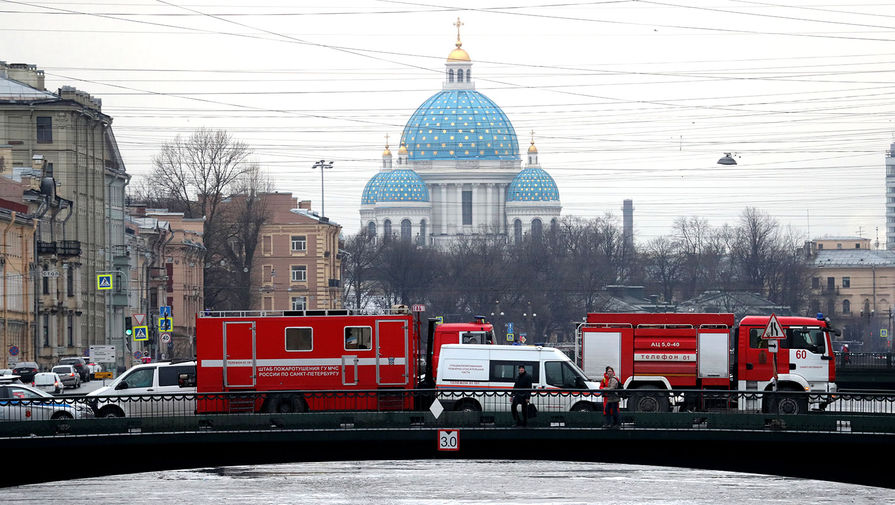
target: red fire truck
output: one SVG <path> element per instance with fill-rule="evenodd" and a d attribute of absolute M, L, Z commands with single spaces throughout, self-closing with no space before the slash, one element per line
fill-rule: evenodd
<path fill-rule="evenodd" d="M 833 331 L 828 319 L 819 314 L 817 318 L 803 317 L 776 317 L 782 329 L 777 352 L 773 352 L 774 342 L 764 337 L 771 316 L 746 316 L 736 326 L 734 314 L 697 313 L 591 313 L 577 331 L 577 357 L 579 365 L 590 378 L 601 378 L 607 366 L 612 366 L 624 388 L 631 391 L 627 400 L 627 409 L 634 411 L 668 411 L 674 406 L 698 409 L 716 407 L 718 402 L 708 402 L 697 392 L 678 394 L 664 393 L 670 390 L 727 390 L 797 392 L 803 394 L 741 395 L 731 398 L 739 409 L 769 411 L 785 414 L 807 413 L 810 405 L 823 409 L 830 400 L 830 394 L 807 395 L 803 392 L 836 393 L 834 358 L 830 335 Z M 733 406 L 724 395 L 725 407 Z"/>
<path fill-rule="evenodd" d="M 401 308 L 388 314 L 359 315 L 343 310 L 284 312 L 205 312 L 197 314 L 196 334 L 197 356 L 197 393 L 247 392 L 248 402 L 232 395 L 199 397 L 197 412 L 230 412 L 237 410 L 268 412 L 299 412 L 311 410 L 379 410 L 412 408 L 412 396 L 403 392 L 416 388 L 420 379 L 421 357 L 419 322 L 409 310 Z M 429 349 L 437 349 L 445 343 L 481 343 L 493 341 L 493 327 L 480 319 L 474 323 L 429 324 Z M 295 391 L 373 391 L 368 395 L 360 395 L 348 401 L 335 395 L 302 394 Z"/>

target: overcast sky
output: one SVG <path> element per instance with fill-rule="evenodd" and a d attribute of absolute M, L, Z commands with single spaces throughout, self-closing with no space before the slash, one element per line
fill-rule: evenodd
<path fill-rule="evenodd" d="M 255 160 L 272 176 L 279 191 L 288 191 L 320 208 L 320 173 L 311 168 L 317 159 L 333 160 L 335 169 L 325 172 L 325 211 L 349 233 L 358 232 L 360 195 L 367 179 L 378 171 L 386 133 L 395 147 L 405 124 L 417 106 L 441 88 L 444 62 L 456 39 L 455 19 L 461 17 L 463 47 L 472 56 L 475 87 L 500 105 L 514 125 L 523 150 L 533 129 L 542 165 L 557 181 L 565 215 L 596 216 L 619 213 L 624 199 L 634 200 L 637 242 L 670 233 L 676 217 L 702 217 L 714 225 L 735 224 L 746 206 L 758 207 L 805 237 L 859 235 L 885 243 L 885 154 L 893 140 L 895 103 L 895 2 L 879 0 L 686 0 L 650 1 L 465 0 L 449 2 L 379 1 L 182 0 L 0 1 L 0 61 L 35 64 L 46 72 L 48 90 L 69 84 L 103 99 L 103 111 L 114 118 L 113 125 L 128 172 L 138 177 L 148 174 L 161 144 L 198 127 L 224 128 L 253 147 Z M 736 153 L 738 166 L 717 165 L 724 152 Z"/>

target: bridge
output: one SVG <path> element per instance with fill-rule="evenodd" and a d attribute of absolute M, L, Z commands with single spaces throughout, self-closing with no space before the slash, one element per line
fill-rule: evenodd
<path fill-rule="evenodd" d="M 836 353 L 836 382 L 840 390 L 863 390 L 874 389 L 895 390 L 895 360 L 892 353 Z"/>
<path fill-rule="evenodd" d="M 600 411 L 550 412 L 547 393 L 535 392 L 535 403 L 540 395 L 541 413 L 524 428 L 516 428 L 508 409 L 433 412 L 428 409 L 306 412 L 245 412 L 245 405 L 259 404 L 257 395 L 214 394 L 214 402 L 227 402 L 227 412 L 197 413 L 177 410 L 176 404 L 207 401 L 210 395 L 174 395 L 116 398 L 128 403 L 129 417 L 87 418 L 25 419 L 0 423 L 0 438 L 9 461 L 20 461 L 20 455 L 92 454 L 91 464 L 57 465 L 64 475 L 36 471 L 32 464 L 6 464 L 0 483 L 5 486 L 59 479 L 214 466 L 333 460 L 459 458 L 476 459 L 576 460 L 713 469 L 845 482 L 893 488 L 895 483 L 873 455 L 891 453 L 895 446 L 895 394 L 869 392 L 840 395 L 823 411 L 815 410 L 805 415 L 780 415 L 732 408 L 652 413 L 622 411 L 622 429 L 604 430 Z M 297 394 L 340 402 L 343 408 L 383 396 L 381 391 L 360 392 L 291 392 Z M 730 392 L 731 400 L 756 401 L 756 392 Z M 64 403 L 85 406 L 89 400 L 85 397 L 67 397 Z M 419 397 L 420 391 L 413 391 L 418 403 L 430 404 L 432 396 Z M 35 404 L 9 402 L 5 407 L 34 408 Z M 381 405 L 394 405 L 394 390 Z M 813 402 L 832 399 L 811 395 Z"/>

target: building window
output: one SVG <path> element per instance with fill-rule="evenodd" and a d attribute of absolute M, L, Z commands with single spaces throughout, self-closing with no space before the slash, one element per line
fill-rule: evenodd
<path fill-rule="evenodd" d="M 462 191 L 462 225 L 472 225 L 472 210 L 473 208 L 472 191 Z"/>
<path fill-rule="evenodd" d="M 384 240 L 390 240 L 392 236 L 392 226 L 391 221 L 387 219 L 387 220 L 384 221 L 383 226 L 383 230 Z"/>
<path fill-rule="evenodd" d="M 846 299 L 842 301 L 842 313 L 845 314 L 850 314 L 850 301 Z"/>
<path fill-rule="evenodd" d="M 454 70 L 452 69 L 450 69 L 448 73 L 448 81 L 452 83 L 454 82 Z"/>
<path fill-rule="evenodd" d="M 849 288 L 850 286 L 850 277 L 842 277 L 841 286 L 843 288 Z"/>
<path fill-rule="evenodd" d="M 69 266 L 66 278 L 66 293 L 68 297 L 73 297 L 75 293 L 74 287 L 75 273 L 73 268 L 69 264 Z"/>
<path fill-rule="evenodd" d="M 306 236 L 291 236 L 291 250 L 294 252 L 299 252 L 306 251 L 307 247 L 307 241 Z"/>
<path fill-rule="evenodd" d="M 835 289 L 835 278 L 833 277 L 828 277 L 827 280 L 827 289 L 831 291 Z"/>
<path fill-rule="evenodd" d="M 466 83 L 471 82 L 471 69 L 467 69 L 466 74 Z"/>
<path fill-rule="evenodd" d="M 291 282 L 307 282 L 307 267 L 303 265 L 291 265 Z"/>
<path fill-rule="evenodd" d="M 267 255 L 272 255 L 272 238 L 269 234 L 262 237 L 262 254 Z"/>
<path fill-rule="evenodd" d="M 457 73 L 458 81 L 462 83 L 464 80 L 464 72 L 462 69 L 458 69 Z"/>
<path fill-rule="evenodd" d="M 522 241 L 522 224 L 520 220 L 516 219 L 513 224 L 514 228 L 514 245 L 520 245 Z"/>
<path fill-rule="evenodd" d="M 420 225 L 419 240 L 419 244 L 421 245 L 426 245 L 427 224 L 426 220 L 421 220 Z"/>
<path fill-rule="evenodd" d="M 36 119 L 36 125 L 37 143 L 53 143 L 52 128 L 52 117 L 38 116 Z"/>
<path fill-rule="evenodd" d="M 818 277 L 813 277 L 811 281 L 811 285 L 812 289 L 819 289 L 820 287 L 820 278 Z"/>
<path fill-rule="evenodd" d="M 74 316 L 71 312 L 67 316 L 67 326 L 66 330 L 67 338 L 67 343 L 68 347 L 74 347 Z"/>
<path fill-rule="evenodd" d="M 410 241 L 412 237 L 412 224 L 409 219 L 405 219 L 401 221 L 401 239 L 404 241 Z"/>
<path fill-rule="evenodd" d="M 296 311 L 303 311 L 307 309 L 307 296 L 296 296 L 291 298 L 291 310 Z"/>
<path fill-rule="evenodd" d="M 372 221 L 368 223 L 367 230 L 368 238 L 371 238 L 376 236 L 376 226 L 375 222 Z"/>
<path fill-rule="evenodd" d="M 372 331 L 371 327 L 345 327 L 344 334 L 344 350 L 368 350 L 372 349 Z"/>
<path fill-rule="evenodd" d="M 312 328 L 304 327 L 291 327 L 285 329 L 285 351 L 309 351 L 313 349 L 313 332 Z"/>
<path fill-rule="evenodd" d="M 531 224 L 531 229 L 532 239 L 536 241 L 541 241 L 542 237 L 543 229 L 542 221 L 539 219 L 534 219 Z"/>
<path fill-rule="evenodd" d="M 44 314 L 42 317 L 42 333 L 43 347 L 50 347 L 49 337 L 50 331 L 49 325 L 50 327 L 50 321 L 49 314 Z"/>

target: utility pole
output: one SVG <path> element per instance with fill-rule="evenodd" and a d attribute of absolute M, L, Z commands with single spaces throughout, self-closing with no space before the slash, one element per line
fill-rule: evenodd
<path fill-rule="evenodd" d="M 312 167 L 312 169 L 320 168 L 321 178 L 321 217 L 325 217 L 324 191 L 324 169 L 333 169 L 333 161 L 328 162 L 324 160 L 318 160 Z"/>

